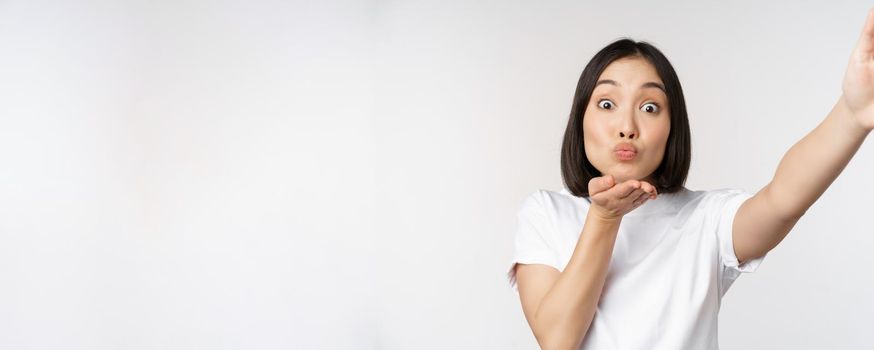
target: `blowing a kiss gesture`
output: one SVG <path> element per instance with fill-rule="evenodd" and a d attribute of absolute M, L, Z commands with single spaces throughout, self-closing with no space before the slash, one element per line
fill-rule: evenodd
<path fill-rule="evenodd" d="M 789 149 L 780 162 L 772 180 L 754 195 L 742 204 L 734 218 L 732 235 L 735 253 L 740 263 L 762 256 L 779 244 L 797 222 L 840 174 L 874 127 L 874 8 L 869 13 L 857 43 L 850 57 L 842 84 L 843 93 L 825 119 L 813 130 Z M 617 182 L 610 175 L 592 179 L 589 185 L 593 203 L 603 217 L 620 217 L 648 200 L 657 199 L 656 190 L 645 180 L 632 180 Z"/>

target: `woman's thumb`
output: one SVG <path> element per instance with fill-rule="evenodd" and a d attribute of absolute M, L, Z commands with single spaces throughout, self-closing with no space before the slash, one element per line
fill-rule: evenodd
<path fill-rule="evenodd" d="M 615 181 L 612 175 L 606 175 L 604 176 L 603 176 L 601 181 L 603 186 L 601 190 L 605 190 L 610 188 L 614 186 L 615 185 Z"/>
<path fill-rule="evenodd" d="M 614 186 L 615 185 L 615 181 L 612 175 L 607 175 L 593 179 L 590 183 L 589 193 L 590 195 L 604 191 Z"/>

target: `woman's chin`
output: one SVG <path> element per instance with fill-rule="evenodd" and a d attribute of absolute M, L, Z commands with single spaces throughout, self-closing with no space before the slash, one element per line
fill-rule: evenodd
<path fill-rule="evenodd" d="M 636 176 L 631 174 L 619 173 L 608 173 L 603 175 L 611 175 L 613 178 L 616 184 L 619 184 L 632 179 L 641 180 L 645 177 L 641 176 Z"/>
<path fill-rule="evenodd" d="M 601 170 L 602 176 L 611 175 L 617 185 L 618 184 L 632 179 L 641 180 L 647 178 L 647 176 L 639 173 L 640 168 L 636 166 L 627 166 L 627 164 L 623 164 L 615 167 L 615 165 L 607 167 L 609 171 L 603 172 Z"/>

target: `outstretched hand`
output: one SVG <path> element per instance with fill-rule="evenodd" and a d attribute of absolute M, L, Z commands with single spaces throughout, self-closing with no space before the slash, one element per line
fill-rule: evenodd
<path fill-rule="evenodd" d="M 846 72 L 842 83 L 842 87 L 845 103 L 861 127 L 868 131 L 874 129 L 874 9 L 868 10 L 868 15 L 860 36 L 850 58 Z"/>
<path fill-rule="evenodd" d="M 592 203 L 590 210 L 595 214 L 606 220 L 617 220 L 622 218 L 626 214 L 641 205 L 648 200 L 657 198 L 658 194 L 656 188 L 652 185 L 644 181 L 634 180 L 628 180 L 620 184 L 616 184 L 614 179 L 610 174 L 605 176 L 593 178 L 588 182 L 589 193 Z"/>

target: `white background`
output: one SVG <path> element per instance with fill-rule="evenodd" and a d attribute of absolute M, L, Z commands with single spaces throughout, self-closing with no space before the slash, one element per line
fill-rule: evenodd
<path fill-rule="evenodd" d="M 512 250 L 516 211 L 524 197 L 537 189 L 561 189 L 558 152 L 580 71 L 597 50 L 623 35 L 653 43 L 671 59 L 684 86 L 693 136 L 693 162 L 687 186 L 692 189 L 740 188 L 755 192 L 767 183 L 784 153 L 824 118 L 840 94 L 840 81 L 870 4 L 862 1 L 813 5 L 790 2 L 533 3 L 529 2 L 109 1 L 0 1 L 0 349 L 536 349 L 536 344 L 505 276 Z M 870 222 L 874 147 L 869 139 L 843 173 L 754 274 L 743 275 L 726 296 L 720 317 L 720 344 L 723 349 L 860 349 L 872 344 L 874 237 Z"/>

